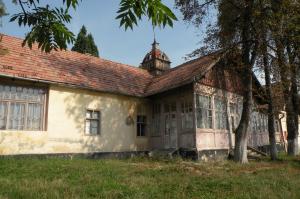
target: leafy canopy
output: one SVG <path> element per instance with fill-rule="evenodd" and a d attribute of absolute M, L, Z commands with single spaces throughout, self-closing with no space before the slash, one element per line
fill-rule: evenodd
<path fill-rule="evenodd" d="M 12 0 L 16 5 L 20 7 L 22 11 L 19 13 L 13 14 L 10 19 L 11 22 L 17 22 L 19 26 L 27 26 L 31 28 L 29 32 L 26 35 L 22 46 L 27 45 L 31 48 L 34 43 L 38 43 L 38 47 L 43 51 L 50 52 L 51 50 L 66 49 L 68 44 L 75 42 L 75 36 L 66 26 L 66 24 L 71 22 L 72 17 L 69 13 L 69 9 L 76 9 L 82 0 L 62 0 L 62 3 L 60 7 L 52 7 L 48 4 L 42 6 L 39 0 Z M 120 20 L 120 27 L 124 27 L 126 31 L 128 28 L 133 29 L 134 25 L 138 25 L 138 21 L 142 19 L 142 16 L 146 16 L 151 21 L 153 26 L 173 26 L 173 21 L 178 20 L 174 14 L 167 6 L 163 4 L 161 0 L 120 0 L 120 9 L 117 11 L 118 15 L 116 19 Z M 0 0 L 0 17 L 4 15 L 5 9 L 3 2 Z M 91 41 L 92 36 L 89 36 Z"/>

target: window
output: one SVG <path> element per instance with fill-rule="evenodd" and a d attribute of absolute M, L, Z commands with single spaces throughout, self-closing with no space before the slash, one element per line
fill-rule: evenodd
<path fill-rule="evenodd" d="M 227 111 L 226 113 L 227 108 L 225 99 L 220 98 L 216 97 L 214 98 L 215 110 L 215 128 L 218 129 L 228 129 L 227 120 Z"/>
<path fill-rule="evenodd" d="M 196 107 L 197 123 L 197 127 L 199 128 L 203 128 L 212 129 L 212 111 L 211 98 L 212 97 L 208 96 L 197 95 L 196 100 Z"/>
<path fill-rule="evenodd" d="M 262 119 L 261 130 L 263 132 L 267 132 L 268 130 L 268 120 L 266 119 L 268 119 L 266 114 L 262 113 L 261 114 L 261 121 Z"/>
<path fill-rule="evenodd" d="M 181 113 L 182 129 L 192 129 L 193 127 L 193 107 L 192 102 L 183 101 L 181 104 Z"/>
<path fill-rule="evenodd" d="M 96 135 L 100 134 L 100 122 L 101 116 L 100 111 L 92 110 L 87 110 L 86 112 L 85 129 L 85 133 L 88 135 Z"/>
<path fill-rule="evenodd" d="M 22 130 L 39 131 L 44 129 L 44 125 L 45 111 L 44 109 L 46 96 L 46 89 L 38 88 L 26 87 L 10 85 L 4 85 L 0 84 L 0 130 Z"/>
<path fill-rule="evenodd" d="M 160 134 L 160 129 L 161 113 L 161 108 L 160 104 L 155 104 L 153 105 L 152 116 L 153 126 L 152 135 L 155 136 L 159 136 Z"/>
<path fill-rule="evenodd" d="M 257 125 L 258 127 L 257 120 L 258 122 L 257 117 L 257 112 L 253 112 L 252 114 L 252 118 L 251 122 L 252 124 L 252 128 L 253 132 L 256 132 L 257 130 Z"/>
<path fill-rule="evenodd" d="M 137 136 L 146 136 L 146 116 L 140 115 L 138 115 L 137 118 Z"/>

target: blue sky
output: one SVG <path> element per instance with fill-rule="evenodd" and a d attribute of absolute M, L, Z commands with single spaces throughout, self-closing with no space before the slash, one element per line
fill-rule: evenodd
<path fill-rule="evenodd" d="M 73 19 L 71 23 L 68 26 L 72 32 L 76 35 L 83 24 L 86 26 L 88 31 L 91 32 L 100 51 L 100 57 L 127 64 L 138 66 L 141 62 L 144 56 L 151 48 L 151 44 L 153 41 L 153 33 L 151 23 L 146 19 L 140 22 L 138 27 L 134 27 L 133 31 L 129 30 L 125 31 L 124 29 L 119 27 L 119 21 L 115 20 L 116 14 L 119 4 L 119 0 L 83 0 L 77 10 L 71 12 Z M 199 47 L 199 42 L 202 34 L 201 30 L 195 28 L 191 25 L 186 24 L 182 21 L 182 17 L 178 10 L 173 9 L 179 21 L 175 23 L 173 28 L 160 29 L 156 28 L 156 36 L 157 40 L 160 44 L 160 48 L 168 55 L 172 62 L 172 67 L 176 66 L 184 62 L 184 56 Z M 2 21 L 3 26 L 0 28 L 0 32 L 11 35 L 23 38 L 28 29 L 29 28 L 20 27 L 15 23 L 9 23 L 9 16 L 3 18 Z M 11 14 L 19 12 L 19 7 L 12 4 L 12 0 L 4 0 L 8 11 Z M 43 0 L 51 5 L 59 4 L 63 0 L 55 0 L 49 1 Z M 174 8 L 174 0 L 166 0 L 164 1 L 170 8 Z"/>

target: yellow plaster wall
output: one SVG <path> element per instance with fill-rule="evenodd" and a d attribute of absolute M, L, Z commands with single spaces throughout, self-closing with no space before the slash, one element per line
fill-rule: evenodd
<path fill-rule="evenodd" d="M 97 152 L 113 152 L 140 151 L 148 149 L 148 137 L 136 137 L 136 121 L 137 107 L 143 107 L 142 112 L 149 115 L 149 109 L 145 100 L 137 98 L 89 91 L 55 86 L 50 86 L 49 90 L 48 117 L 47 121 L 48 125 L 47 131 L 36 132 L 38 131 L 0 131 L 0 154 L 4 155 L 9 154 L 29 154 L 52 153 L 74 153 Z M 97 136 L 93 136 L 85 135 L 84 131 L 85 127 L 85 115 L 86 109 L 95 109 L 101 111 L 101 134 Z M 126 123 L 128 116 L 132 116 L 134 123 L 130 124 Z M 149 120 L 149 116 L 146 118 Z"/>

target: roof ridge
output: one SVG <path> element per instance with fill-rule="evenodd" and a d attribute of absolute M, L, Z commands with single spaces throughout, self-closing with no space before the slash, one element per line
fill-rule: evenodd
<path fill-rule="evenodd" d="M 221 51 L 214 51 L 216 52 L 212 52 L 207 54 L 200 57 L 198 57 L 194 59 L 188 61 L 178 65 L 166 71 L 161 75 L 164 75 L 168 73 L 178 69 L 186 65 L 193 63 L 202 59 L 206 57 L 211 56 L 218 53 L 219 52 Z"/>

